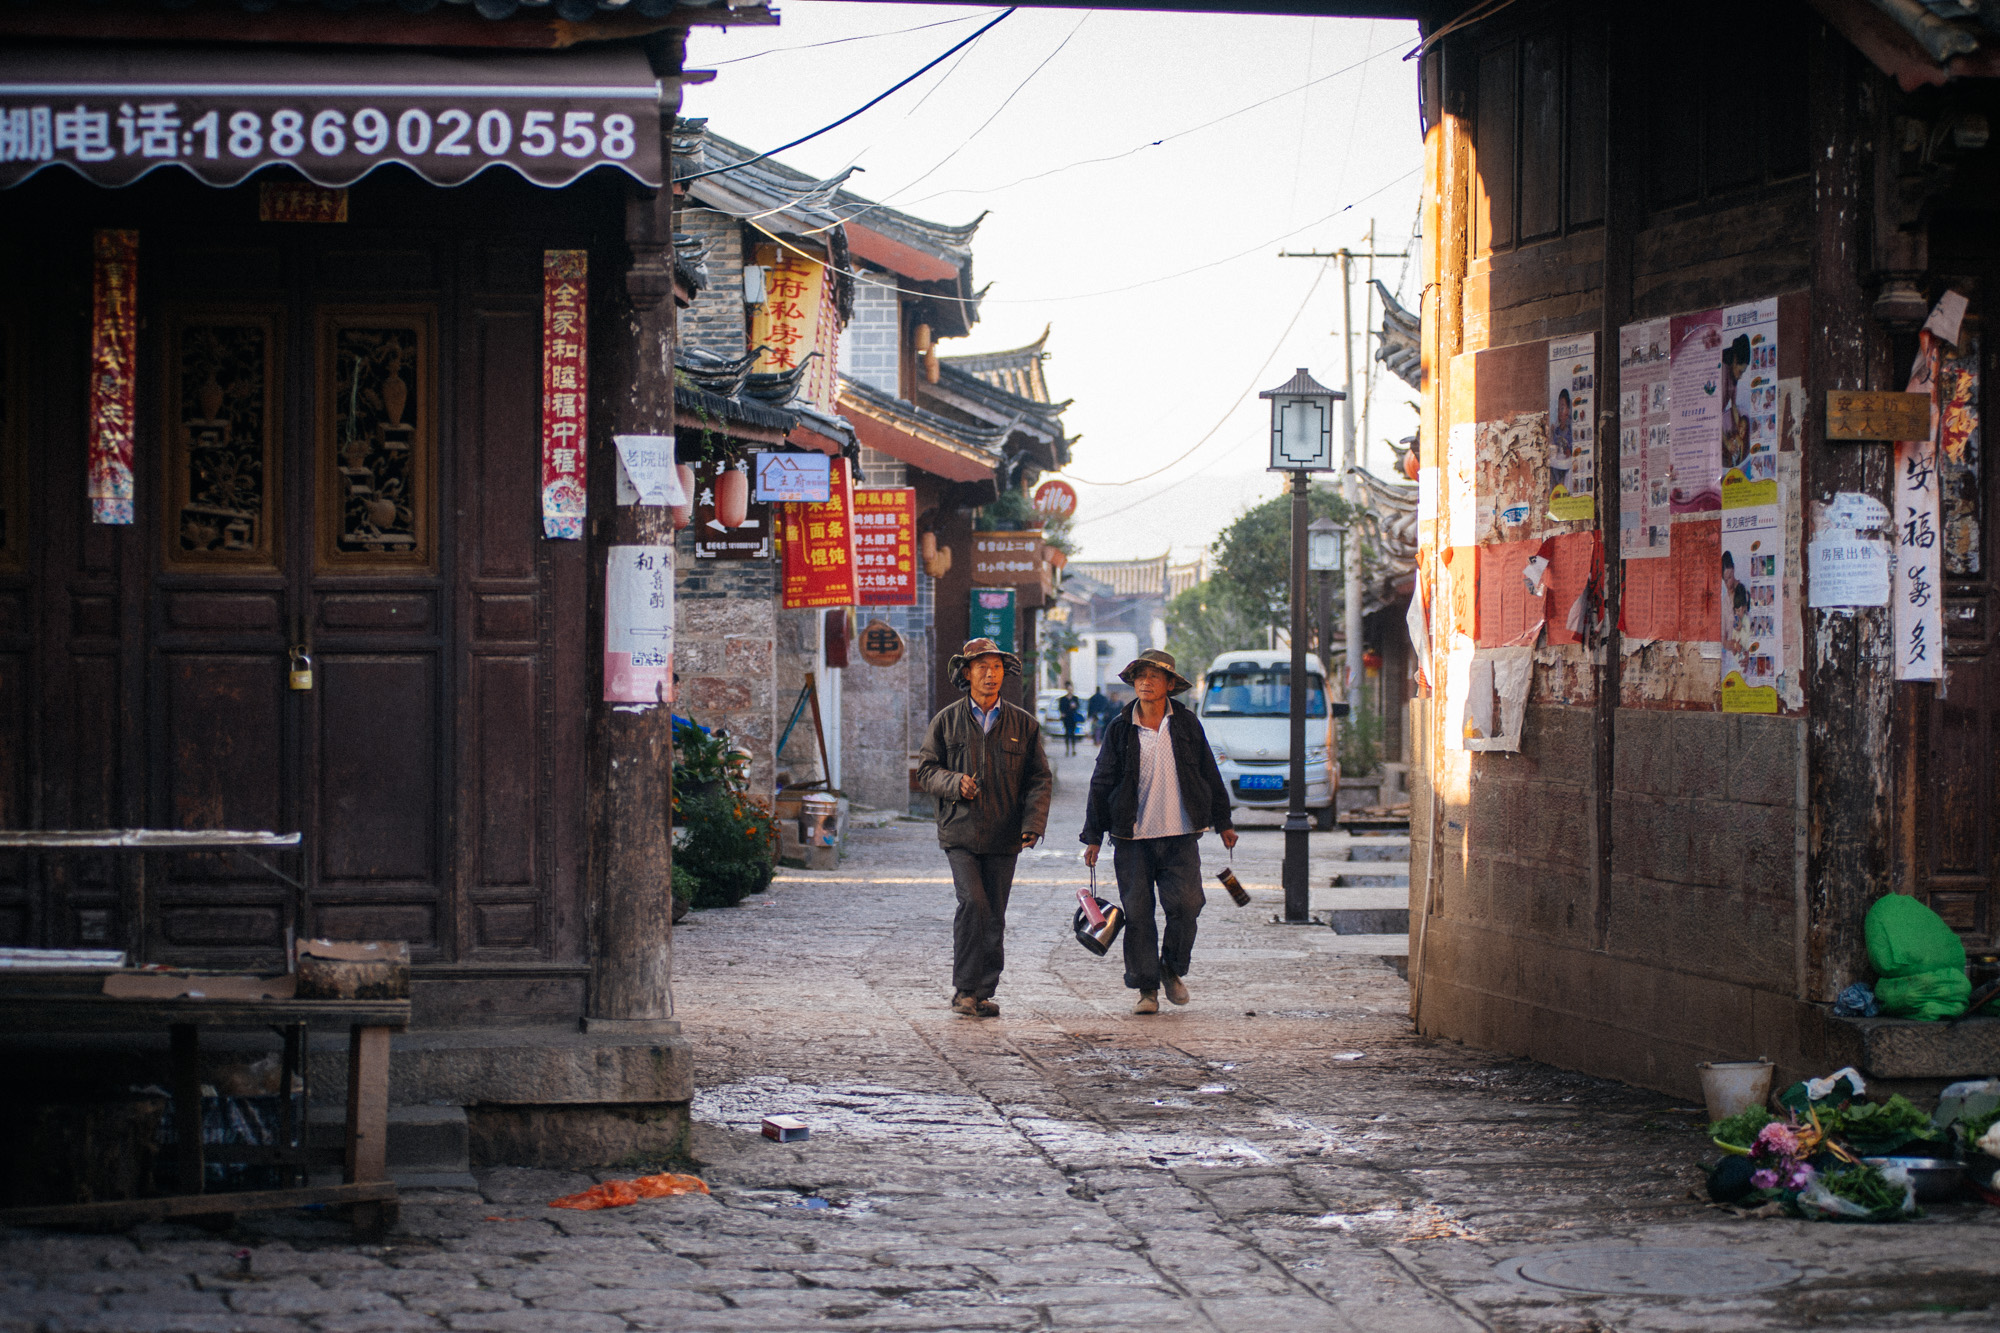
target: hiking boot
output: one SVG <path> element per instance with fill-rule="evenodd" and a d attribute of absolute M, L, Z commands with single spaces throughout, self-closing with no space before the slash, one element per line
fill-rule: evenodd
<path fill-rule="evenodd" d="M 1000 1009 L 996 1002 L 990 999 L 984 999 L 976 1001 L 976 1012 L 979 1017 L 999 1017 Z"/>
<path fill-rule="evenodd" d="M 1187 988 L 1180 978 L 1170 973 L 1164 973 L 1163 978 L 1163 988 L 1167 999 L 1176 1006 L 1185 1006 L 1190 1002 Z"/>
<path fill-rule="evenodd" d="M 1142 991 L 1133 1011 L 1136 1014 L 1157 1014 L 1159 1010 L 1157 991 Z"/>
<path fill-rule="evenodd" d="M 951 1009 L 960 1016 L 976 1017 L 978 1013 L 978 1002 L 975 997 L 968 993 L 959 993 L 951 1000 Z"/>

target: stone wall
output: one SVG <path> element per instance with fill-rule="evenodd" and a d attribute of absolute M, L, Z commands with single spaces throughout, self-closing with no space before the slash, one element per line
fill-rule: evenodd
<path fill-rule="evenodd" d="M 839 358 L 841 373 L 891 395 L 900 397 L 900 295 L 891 282 L 875 276 L 860 276 L 854 284 L 854 312 L 840 339 Z"/>
<path fill-rule="evenodd" d="M 705 261 L 709 282 L 693 303 L 679 314 L 679 345 L 698 348 L 734 359 L 747 352 L 747 329 L 741 282 L 745 258 L 741 224 L 733 217 L 698 206 L 689 206 L 677 213 L 677 229 L 702 240 L 708 248 Z"/>
<path fill-rule="evenodd" d="M 751 791 L 772 791 L 774 719 L 779 704 L 774 687 L 774 647 L 776 635 L 776 573 L 774 560 L 695 560 L 690 528 L 677 538 L 675 670 L 679 679 L 674 710 L 704 726 L 725 728 L 752 752 Z"/>

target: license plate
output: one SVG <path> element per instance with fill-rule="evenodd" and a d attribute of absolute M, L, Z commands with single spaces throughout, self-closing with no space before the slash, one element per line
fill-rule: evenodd
<path fill-rule="evenodd" d="M 1268 790 L 1272 791 L 1283 790 L 1285 785 L 1285 777 L 1277 775 L 1244 775 L 1239 780 L 1239 785 L 1242 790 Z"/>

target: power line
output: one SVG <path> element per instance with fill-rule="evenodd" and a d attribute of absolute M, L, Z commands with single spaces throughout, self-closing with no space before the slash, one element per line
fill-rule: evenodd
<path fill-rule="evenodd" d="M 953 18 L 880 33 L 868 33 L 817 42 L 774 48 L 726 60 L 701 62 L 707 67 L 715 68 L 756 59 L 767 55 L 822 48 L 835 45 L 901 35 L 967 22 L 981 16 L 978 12 Z"/>
<path fill-rule="evenodd" d="M 1015 12 L 1016 8 L 1010 8 L 919 69 L 852 112 L 831 123 L 798 138 L 746 160 L 672 179 L 674 184 L 683 184 L 690 181 L 743 168 L 809 141 L 849 122 L 916 80 L 960 50 L 972 44 Z"/>

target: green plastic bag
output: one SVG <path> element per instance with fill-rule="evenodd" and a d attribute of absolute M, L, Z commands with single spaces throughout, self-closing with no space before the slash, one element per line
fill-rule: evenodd
<path fill-rule="evenodd" d="M 1964 1013 L 1971 989 L 1965 970 L 1964 944 L 1947 923 L 1926 905 L 1907 895 L 1890 894 L 1877 901 L 1866 914 L 1865 933 L 1868 954 L 1879 978 L 1874 988 L 1883 1009 L 1889 1016 L 1927 1020 L 1951 1019 Z"/>

